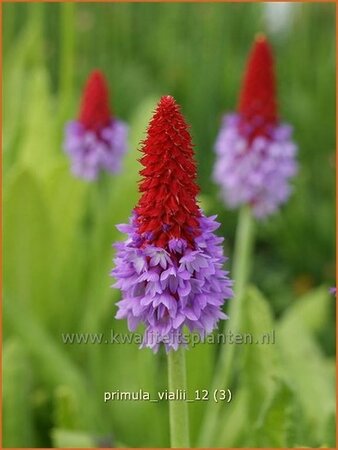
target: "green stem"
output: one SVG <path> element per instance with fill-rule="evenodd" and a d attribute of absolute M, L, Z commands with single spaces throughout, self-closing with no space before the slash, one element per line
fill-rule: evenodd
<path fill-rule="evenodd" d="M 241 306 L 241 301 L 237 298 L 242 296 L 248 281 L 250 275 L 254 232 L 254 222 L 250 208 L 246 206 L 241 209 L 240 212 L 234 252 L 233 277 L 235 281 L 234 290 L 236 301 L 231 302 L 230 313 L 235 313 Z"/>
<path fill-rule="evenodd" d="M 60 31 L 61 39 L 59 69 L 59 88 L 61 101 L 60 104 L 60 114 L 61 120 L 65 120 L 65 117 L 69 111 L 70 106 L 73 93 L 74 71 L 75 67 L 74 63 L 75 59 L 75 9 L 76 5 L 73 3 L 61 3 L 60 6 L 61 9 L 60 14 Z"/>
<path fill-rule="evenodd" d="M 170 428 L 170 432 L 171 448 L 189 448 L 189 431 L 188 408 L 186 401 L 180 400 L 171 400 L 169 404 Z M 170 392 L 176 392 L 178 390 L 186 390 L 186 377 L 185 354 L 185 349 L 181 348 L 176 351 L 170 351 L 168 354 L 168 383 Z"/>
<path fill-rule="evenodd" d="M 234 297 L 229 303 L 229 318 L 227 331 L 231 331 L 234 336 L 240 331 L 241 323 L 243 298 L 249 278 L 254 237 L 254 221 L 252 217 L 251 210 L 248 206 L 244 206 L 240 211 L 236 235 L 233 261 L 233 269 L 231 274 L 234 281 Z M 221 348 L 213 382 L 212 391 L 216 389 L 229 388 L 232 381 L 231 377 L 233 372 L 233 364 L 235 349 L 235 344 L 221 346 Z M 199 444 L 200 447 L 212 446 L 212 440 L 216 437 L 218 428 L 218 420 L 222 407 L 222 403 L 209 402 L 206 408 L 205 417 L 200 435 Z"/>

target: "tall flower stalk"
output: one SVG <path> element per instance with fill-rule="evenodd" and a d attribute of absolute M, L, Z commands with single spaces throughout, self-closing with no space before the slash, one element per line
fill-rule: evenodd
<path fill-rule="evenodd" d="M 170 436 L 171 448 L 190 448 L 189 424 L 188 409 L 187 402 L 183 401 L 175 400 L 170 402 L 169 406 Z M 176 351 L 170 351 L 168 354 L 168 387 L 170 392 L 177 392 L 177 390 L 187 390 L 185 353 L 185 349 L 181 348 Z"/>
<path fill-rule="evenodd" d="M 119 230 L 127 234 L 127 239 L 115 245 L 117 251 L 112 275 L 116 280 L 114 286 L 122 291 L 122 299 L 118 303 L 117 319 L 127 319 L 129 330 L 134 331 L 140 323 L 145 325 L 142 347 L 150 347 L 155 353 L 163 345 L 168 354 L 169 390 L 186 389 L 185 358 L 186 337 L 183 330 L 199 333 L 202 338 L 216 328 L 219 321 L 227 318 L 222 309 L 224 302 L 232 296 L 232 283 L 223 267 L 225 260 L 222 245 L 223 239 L 213 233 L 219 226 L 214 217 L 206 217 L 195 200 L 199 190 L 196 181 L 196 167 L 191 139 L 187 125 L 175 100 L 170 96 L 163 96 L 160 101 L 148 128 L 147 136 L 143 144 L 141 162 L 143 168 L 140 173 L 142 177 L 139 188 L 141 196 L 128 224 L 118 226 Z M 189 442 L 187 407 L 185 402 L 175 401 L 170 404 L 171 447 L 187 447 Z"/>
<path fill-rule="evenodd" d="M 234 254 L 233 273 L 235 283 L 234 288 L 234 300 L 230 306 L 231 328 L 232 333 L 238 333 L 241 328 L 242 307 L 246 286 L 249 280 L 254 240 L 255 219 L 263 219 L 276 212 L 282 203 L 286 202 L 291 192 L 290 181 L 297 171 L 295 156 L 297 148 L 291 138 L 292 130 L 290 126 L 279 122 L 278 117 L 273 53 L 264 35 L 258 35 L 249 56 L 238 107 L 238 112 L 225 115 L 215 146 L 217 157 L 213 176 L 215 181 L 219 184 L 222 198 L 227 206 L 231 208 L 240 207 Z M 235 345 L 221 347 L 213 388 L 229 387 L 232 381 Z M 209 446 L 217 432 L 221 403 L 207 405 L 205 420 L 201 431 L 199 445 Z"/>

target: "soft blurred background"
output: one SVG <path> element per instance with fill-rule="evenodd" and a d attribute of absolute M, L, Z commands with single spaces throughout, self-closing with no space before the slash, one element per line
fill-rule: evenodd
<path fill-rule="evenodd" d="M 143 389 L 153 392 L 167 387 L 165 354 L 155 355 L 134 345 L 62 344 L 61 333 L 126 331 L 126 324 L 114 321 L 114 304 L 120 293 L 111 289 L 112 243 L 121 237 L 114 225 L 126 221 L 137 199 L 138 143 L 142 139 L 152 110 L 161 94 L 173 94 L 191 126 L 197 156 L 202 205 L 209 214 L 217 213 L 222 224 L 219 233 L 226 237 L 226 254 L 232 255 L 237 213 L 226 210 L 210 177 L 214 160 L 213 146 L 223 112 L 235 109 L 245 59 L 256 32 L 265 31 L 274 47 L 277 64 L 280 116 L 292 125 L 299 148 L 300 171 L 294 183 L 294 195 L 280 213 L 259 226 L 252 280 L 259 289 L 251 290 L 244 307 L 243 330 L 258 333 L 276 329 L 276 345 L 236 349 L 236 383 L 232 387 L 234 400 L 223 409 L 218 433 L 208 445 L 223 447 L 256 447 L 335 446 L 335 300 L 327 291 L 335 282 L 335 4 L 244 4 L 3 4 L 3 191 L 4 215 L 3 400 L 3 447 L 95 447 L 99 446 L 164 447 L 169 445 L 167 403 L 103 402 L 103 391 Z M 82 86 L 93 67 L 103 69 L 109 81 L 113 111 L 130 125 L 130 149 L 121 174 L 115 177 L 103 176 L 96 184 L 74 179 L 62 147 L 64 123 L 77 115 Z M 189 390 L 209 388 L 214 369 L 218 346 L 201 345 L 188 351 Z M 203 402 L 190 405 L 192 444 L 196 447 L 205 409 Z"/>

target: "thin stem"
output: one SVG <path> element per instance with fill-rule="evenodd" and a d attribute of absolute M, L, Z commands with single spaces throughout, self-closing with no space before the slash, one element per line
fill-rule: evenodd
<path fill-rule="evenodd" d="M 249 278 L 254 234 L 254 221 L 252 217 L 251 210 L 248 206 L 243 206 L 240 212 L 237 229 L 233 261 L 233 267 L 232 276 L 234 280 L 234 298 L 229 303 L 229 318 L 227 331 L 231 331 L 234 335 L 240 331 L 241 323 L 243 298 Z M 216 389 L 229 388 L 232 381 L 231 377 L 232 375 L 235 346 L 235 344 L 221 346 L 221 348 L 213 382 L 212 391 Z M 222 406 L 222 402 L 214 403 L 209 402 L 207 406 L 205 414 L 205 419 L 201 430 L 199 443 L 199 447 L 212 446 L 212 439 L 216 437 L 218 426 L 218 421 Z"/>
<path fill-rule="evenodd" d="M 170 432 L 171 448 L 189 448 L 189 431 L 188 408 L 186 401 L 180 400 L 171 400 L 169 404 L 170 426 Z M 176 351 L 170 351 L 168 354 L 168 383 L 170 392 L 176 392 L 178 390 L 186 390 L 186 376 L 185 353 L 185 349 L 181 348 Z"/>
<path fill-rule="evenodd" d="M 251 209 L 247 206 L 243 206 L 240 212 L 234 252 L 233 275 L 235 282 L 234 290 L 236 298 L 242 296 L 243 294 L 249 278 L 251 267 L 251 262 L 254 233 L 254 221 L 252 216 Z M 241 303 L 238 299 L 233 302 L 231 302 L 230 313 L 234 314 L 241 307 Z"/>
<path fill-rule="evenodd" d="M 64 120 L 71 104 L 72 92 L 74 80 L 75 58 L 75 9 L 76 5 L 73 3 L 60 3 L 60 27 L 61 43 L 60 50 L 59 73 L 59 87 L 61 100 L 60 107 L 60 112 L 61 120 Z"/>

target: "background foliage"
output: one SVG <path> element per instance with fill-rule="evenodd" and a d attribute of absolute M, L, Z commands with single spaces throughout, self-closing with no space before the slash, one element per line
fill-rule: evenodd
<path fill-rule="evenodd" d="M 243 331 L 258 333 L 276 329 L 276 346 L 238 346 L 233 401 L 223 410 L 219 432 L 210 445 L 224 447 L 252 447 L 335 446 L 334 337 L 334 305 L 326 290 L 334 283 L 334 227 L 335 65 L 334 4 L 297 4 L 283 26 L 275 21 L 281 13 L 267 14 L 265 4 L 5 4 L 3 20 L 3 80 L 4 324 L 3 365 L 4 447 L 26 447 L 157 446 L 169 446 L 167 403 L 121 402 L 102 403 L 104 390 L 157 390 L 166 388 L 166 367 L 164 354 L 155 357 L 148 350 L 139 351 L 136 345 L 62 345 L 61 333 L 126 331 L 125 323 L 114 322 L 114 303 L 120 294 L 110 289 L 111 243 L 120 237 L 114 225 L 126 220 L 137 199 L 138 166 L 136 148 L 143 137 L 149 116 L 160 94 L 174 94 L 192 128 L 198 162 L 202 204 L 208 213 L 217 213 L 223 225 L 219 232 L 226 237 L 227 254 L 232 254 L 237 214 L 225 209 L 210 178 L 214 158 L 213 145 L 222 114 L 235 106 L 246 56 L 256 31 L 267 31 L 276 53 L 281 118 L 293 124 L 299 148 L 300 172 L 295 182 L 294 196 L 279 215 L 260 225 L 252 280 L 265 295 L 252 287 L 246 297 Z M 76 115 L 81 88 L 89 71 L 99 66 L 109 78 L 113 110 L 130 125 L 130 148 L 123 173 L 117 177 L 103 176 L 98 183 L 88 183 L 72 178 L 62 147 L 63 123 Z M 216 346 L 202 345 L 188 352 L 189 390 L 204 389 L 210 384 L 217 352 Z M 197 445 L 205 404 L 190 404 L 193 445 Z"/>

